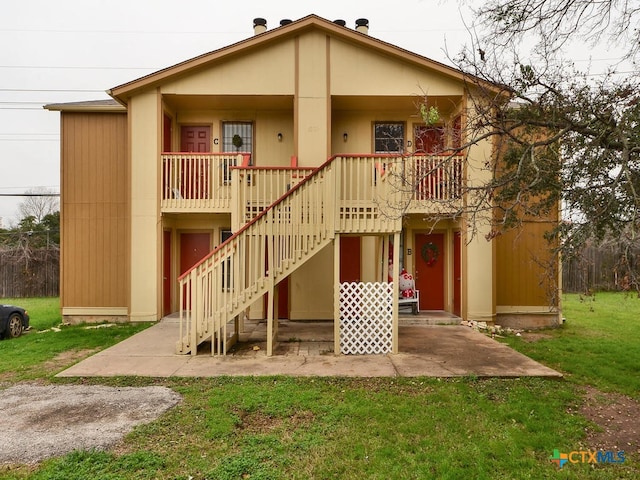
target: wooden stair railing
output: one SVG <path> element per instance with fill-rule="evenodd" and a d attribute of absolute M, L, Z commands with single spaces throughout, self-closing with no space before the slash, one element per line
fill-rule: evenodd
<path fill-rule="evenodd" d="M 198 347 L 203 341 L 212 340 L 212 354 L 225 355 L 229 344 L 228 325 L 253 303 L 329 243 L 335 234 L 335 197 L 334 164 L 332 158 L 294 187 L 179 278 L 180 292 L 180 335 L 176 347 L 177 353 L 195 355 Z"/>
<path fill-rule="evenodd" d="M 329 243 L 337 233 L 368 234 L 388 234 L 401 231 L 403 209 L 412 202 L 420 201 L 435 205 L 444 198 L 457 198 L 461 173 L 456 161 L 453 170 L 445 172 L 428 164 L 430 170 L 424 173 L 416 167 L 427 168 L 421 158 L 392 155 L 347 155 L 331 158 L 261 212 L 200 262 L 179 278 L 180 290 L 180 335 L 176 347 L 177 353 L 195 355 L 199 344 L 211 339 L 212 354 L 225 355 L 232 339 L 238 335 L 238 316 L 267 292 L 273 292 L 274 287 Z M 415 187 L 406 193 L 391 180 L 404 177 L 401 173 L 406 170 L 424 175 L 420 180 L 426 188 L 418 192 L 425 197 L 417 199 Z M 235 322 L 234 335 L 230 337 L 228 325 Z"/>

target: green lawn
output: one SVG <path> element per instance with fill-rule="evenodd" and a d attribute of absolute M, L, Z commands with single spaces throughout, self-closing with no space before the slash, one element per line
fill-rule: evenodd
<path fill-rule="evenodd" d="M 606 292 L 587 297 L 576 295 L 565 295 L 563 299 L 563 310 L 566 321 L 561 329 L 545 331 L 550 337 L 536 342 L 527 342 L 521 337 L 509 337 L 508 342 L 511 346 L 534 359 L 563 372 L 570 382 L 593 385 L 603 391 L 618 392 L 640 399 L 640 298 L 635 294 L 614 293 Z"/>
<path fill-rule="evenodd" d="M 86 330 L 85 325 L 66 326 L 61 324 L 60 305 L 58 298 L 37 298 L 21 299 L 4 298 L 1 303 L 23 306 L 29 312 L 31 329 L 19 338 L 0 341 L 0 383 L 48 378 L 77 361 L 91 354 L 115 344 L 137 332 L 149 326 L 149 324 L 126 324 L 108 328 Z"/>
<path fill-rule="evenodd" d="M 504 340 L 515 348 L 568 375 L 565 380 L 523 379 L 396 379 L 289 378 L 139 379 L 95 379 L 91 382 L 114 385 L 165 385 L 183 394 L 184 401 L 156 421 L 134 430 L 114 452 L 78 452 L 44 462 L 36 468 L 22 466 L 0 469 L 0 478 L 66 479 L 340 479 L 521 479 L 640 478 L 639 456 L 628 456 L 625 464 L 603 465 L 569 464 L 560 471 L 549 459 L 555 448 L 563 452 L 589 448 L 584 442 L 588 421 L 578 413 L 584 385 L 593 385 L 603 391 L 629 394 L 638 399 L 639 345 L 633 328 L 640 320 L 640 300 L 620 294 L 600 294 L 584 303 L 571 294 L 565 298 L 566 325 L 533 343 L 516 336 Z M 39 334 L 51 344 L 51 351 L 61 352 L 72 345 L 83 350 L 97 348 L 91 336 L 100 334 L 104 343 L 114 342 L 141 327 L 96 330 L 68 327 L 57 333 Z M 9 344 L 22 344 L 25 352 L 38 346 L 36 334 L 30 333 L 20 339 L 0 342 L 0 365 L 10 354 Z M 55 355 L 44 356 L 27 367 L 32 376 L 40 371 L 43 381 L 53 381 L 54 371 L 41 366 Z M 60 321 L 52 317 L 50 326 Z"/>

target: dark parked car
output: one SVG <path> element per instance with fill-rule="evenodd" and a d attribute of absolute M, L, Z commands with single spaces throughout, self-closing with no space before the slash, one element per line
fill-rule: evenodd
<path fill-rule="evenodd" d="M 29 328 L 29 317 L 27 311 L 20 307 L 9 305 L 0 305 L 0 338 L 14 338 L 20 336 L 23 332 Z"/>

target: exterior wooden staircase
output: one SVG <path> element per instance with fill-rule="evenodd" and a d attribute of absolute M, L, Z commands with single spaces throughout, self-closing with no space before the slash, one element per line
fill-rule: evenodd
<path fill-rule="evenodd" d="M 255 302 L 269 293 L 272 301 L 275 286 L 331 242 L 337 233 L 366 234 L 386 234 L 401 231 L 402 214 L 395 210 L 398 206 L 410 204 L 411 198 L 405 198 L 407 190 L 393 184 L 392 178 L 401 178 L 388 174 L 394 169 L 407 169 L 406 158 L 386 155 L 333 157 L 312 172 L 271 204 L 257 208 L 246 200 L 251 197 L 242 193 L 243 187 L 236 184 L 237 212 L 233 224 L 243 224 L 231 237 L 179 278 L 180 290 L 180 335 L 176 347 L 176 353 L 196 355 L 199 344 L 211 340 L 211 355 L 224 355 L 237 337 L 239 326 L 239 316 Z M 259 184 L 261 180 L 256 170 L 238 168 L 234 172 L 238 183 L 240 178 L 246 181 L 245 187 Z M 410 190 L 409 196 L 416 196 Z"/>

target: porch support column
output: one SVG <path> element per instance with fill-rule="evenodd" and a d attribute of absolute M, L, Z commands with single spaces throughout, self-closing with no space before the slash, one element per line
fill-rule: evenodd
<path fill-rule="evenodd" d="M 154 91 L 133 97 L 129 107 L 130 171 L 130 241 L 129 250 L 130 272 L 129 282 L 130 292 L 130 309 L 129 313 L 131 321 L 158 321 L 161 316 L 162 294 L 162 224 L 160 212 L 160 154 L 161 110 L 160 95 Z"/>
<path fill-rule="evenodd" d="M 269 357 L 273 355 L 274 345 L 274 288 L 273 283 L 267 293 L 267 356 Z"/>
<path fill-rule="evenodd" d="M 392 354 L 398 354 L 398 340 L 399 318 L 399 276 L 400 268 L 399 270 L 400 258 L 400 232 L 394 232 L 393 251 L 393 290 L 392 288 L 393 295 L 392 306 L 393 304 L 392 325 Z"/>
<path fill-rule="evenodd" d="M 274 218 L 273 210 L 269 210 L 268 225 L 266 235 L 266 247 L 265 251 L 267 274 L 267 354 L 268 358 L 273 355 L 275 339 L 274 322 L 274 296 L 275 284 L 274 279 L 275 275 L 274 242 L 274 234 L 273 230 Z"/>
<path fill-rule="evenodd" d="M 495 242 L 485 240 L 491 237 L 492 227 L 492 212 L 465 218 L 466 225 L 463 239 L 465 247 L 463 249 L 463 285 L 466 295 L 466 305 L 462 313 L 466 320 L 493 322 L 495 318 L 496 294 L 496 283 Z M 493 176 L 493 170 L 494 146 L 488 135 L 487 138 L 479 141 L 469 148 L 465 174 L 467 183 L 470 189 L 466 194 L 466 200 L 470 206 L 484 200 L 478 196 L 484 195 L 484 186 L 490 183 Z M 477 108 L 486 108 L 486 106 L 469 105 L 468 111 L 469 119 L 474 117 Z M 468 237 L 473 233 L 473 238 Z"/>
<path fill-rule="evenodd" d="M 334 355 L 340 355 L 340 309 L 340 242 L 341 234 L 336 233 L 333 241 L 334 249 L 334 279 L 333 281 L 334 289 Z"/>
<path fill-rule="evenodd" d="M 481 231 L 467 244 L 466 253 L 467 267 L 466 271 L 467 307 L 467 320 L 485 321 L 490 323 L 495 320 L 495 258 L 494 254 L 495 242 L 485 240 L 484 235 L 488 230 Z"/>
<path fill-rule="evenodd" d="M 278 334 L 279 326 L 279 300 L 280 282 L 274 286 L 273 297 L 273 317 L 274 321 L 273 330 L 274 343 L 277 343 Z"/>
<path fill-rule="evenodd" d="M 383 252 L 382 253 L 382 269 L 380 281 L 383 282 L 389 282 L 389 246 L 390 248 L 389 241 L 389 236 L 384 234 L 382 245 Z"/>

